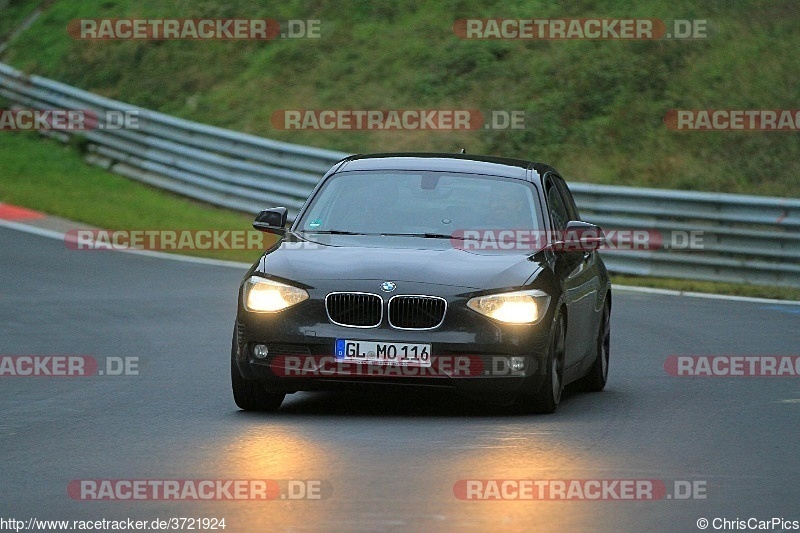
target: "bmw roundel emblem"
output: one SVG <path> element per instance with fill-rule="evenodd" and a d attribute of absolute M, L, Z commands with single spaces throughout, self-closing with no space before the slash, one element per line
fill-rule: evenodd
<path fill-rule="evenodd" d="M 389 281 L 384 281 L 380 286 L 381 290 L 385 292 L 391 292 L 395 290 L 397 285 L 393 282 Z"/>

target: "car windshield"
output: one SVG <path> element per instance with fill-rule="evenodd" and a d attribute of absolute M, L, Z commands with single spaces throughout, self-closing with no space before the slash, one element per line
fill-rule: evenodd
<path fill-rule="evenodd" d="M 391 234 L 429 236 L 450 235 L 459 230 L 476 229 L 516 229 L 537 230 L 540 226 L 535 194 L 532 184 L 518 180 L 482 175 L 441 172 L 399 171 L 351 171 L 338 174 L 329 179 L 315 196 L 298 225 L 299 231 L 368 234 Z"/>

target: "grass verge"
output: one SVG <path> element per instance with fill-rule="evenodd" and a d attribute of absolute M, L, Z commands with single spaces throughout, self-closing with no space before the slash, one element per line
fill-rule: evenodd
<path fill-rule="evenodd" d="M 17 0 L 9 2 L 4 2 L 0 0 L 0 5 L 3 5 L 2 12 L 2 16 L 0 16 L 0 42 L 6 41 L 18 26 L 19 26 L 42 4 L 42 0 Z"/>
<path fill-rule="evenodd" d="M 727 295 L 800 301 L 800 289 L 772 286 L 754 285 L 720 282 L 637 276 L 611 274 L 612 282 L 619 285 L 636 286 L 664 289 L 679 291 Z"/>
<path fill-rule="evenodd" d="M 109 97 L 168 114 L 283 141 L 356 153 L 414 150 L 454 152 L 465 146 L 469 153 L 508 156 L 553 163 L 570 181 L 791 197 L 800 197 L 800 131 L 673 131 L 663 122 L 668 109 L 796 109 L 796 80 L 800 75 L 798 18 L 800 6 L 795 0 L 739 0 L 732 2 L 677 0 L 622 2 L 519 0 L 461 0 L 457 2 L 352 0 L 343 10 L 341 2 L 297 0 L 265 2 L 259 0 L 170 2 L 159 0 L 57 0 L 46 3 L 41 17 L 11 44 L 3 60 L 26 72 L 49 77 Z M 542 18 L 698 19 L 709 22 L 709 38 L 653 40 L 466 40 L 453 33 L 454 21 L 462 18 L 531 17 Z M 75 40 L 65 29 L 73 18 L 266 18 L 322 21 L 320 38 L 260 40 Z M 477 109 L 490 121 L 493 112 L 524 111 L 524 128 L 370 130 L 289 128 L 279 120 L 282 110 L 363 110 L 367 109 Z M 0 22 L 26 8 L 28 0 L 12 0 L 0 13 Z"/>
<path fill-rule="evenodd" d="M 2 176 L 0 183 L 0 201 L 31 208 L 71 220 L 106 229 L 227 230 L 251 230 L 252 216 L 204 204 L 138 183 L 85 163 L 74 149 L 53 140 L 40 138 L 35 134 L 5 132 L 3 137 L 0 161 Z M 252 262 L 260 255 L 259 250 L 188 250 L 185 254 L 239 261 Z"/>

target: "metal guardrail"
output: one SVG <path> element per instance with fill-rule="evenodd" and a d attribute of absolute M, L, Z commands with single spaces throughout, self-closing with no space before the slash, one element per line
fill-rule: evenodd
<path fill-rule="evenodd" d="M 18 106 L 41 109 L 67 109 L 91 111 L 101 117 L 108 111 L 139 114 L 140 127 L 136 129 L 117 129 L 101 128 L 80 132 L 86 138 L 87 160 L 117 173 L 168 190 L 217 205 L 248 212 L 257 212 L 266 205 L 281 204 L 295 214 L 319 178 L 337 161 L 348 154 L 275 141 L 177 118 L 109 99 L 40 76 L 28 76 L 0 62 L 0 95 Z"/>
<path fill-rule="evenodd" d="M 571 184 L 571 189 L 584 218 L 606 229 L 618 228 L 655 230 L 667 235 L 672 232 L 699 232 L 703 250 L 674 251 L 624 251 L 604 252 L 604 258 L 610 269 L 625 274 L 800 287 L 800 200 L 767 197 L 581 184 Z"/>
<path fill-rule="evenodd" d="M 252 213 L 269 206 L 285 205 L 294 216 L 324 172 L 348 154 L 275 141 L 173 117 L 105 98 L 46 78 L 28 76 L 0 62 L 0 95 L 17 106 L 41 109 L 82 109 L 104 116 L 107 111 L 136 112 L 144 119 L 138 129 L 99 128 L 84 132 L 88 161 L 111 171 L 160 188 L 213 204 Z M 628 250 L 604 252 L 604 260 L 612 271 L 629 274 L 800 287 L 800 199 L 789 199 L 571 183 L 571 188 L 584 218 L 606 229 L 644 229 L 664 232 L 685 231 L 702 232 L 703 251 Z"/>

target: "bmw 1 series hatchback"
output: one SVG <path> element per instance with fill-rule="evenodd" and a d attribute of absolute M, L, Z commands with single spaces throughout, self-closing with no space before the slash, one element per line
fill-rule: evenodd
<path fill-rule="evenodd" d="M 251 267 L 241 283 L 232 346 L 231 372 L 234 400 L 242 410 L 276 410 L 289 392 L 334 389 L 440 389 L 463 393 L 484 402 L 515 406 L 527 412 L 554 412 L 566 385 L 575 382 L 589 392 L 602 390 L 608 377 L 611 300 L 611 282 L 597 248 L 604 242 L 601 229 L 581 220 L 571 193 L 558 171 L 546 165 L 522 160 L 464 155 L 410 153 L 349 156 L 336 164 L 322 178 L 289 228 L 285 207 L 263 210 L 252 224 L 258 229 L 278 234 L 281 238 Z"/>

